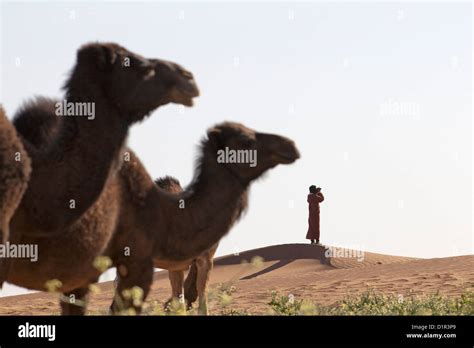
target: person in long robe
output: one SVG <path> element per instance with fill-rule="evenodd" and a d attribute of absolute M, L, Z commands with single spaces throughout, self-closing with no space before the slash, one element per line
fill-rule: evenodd
<path fill-rule="evenodd" d="M 319 204 L 324 201 L 324 196 L 321 192 L 321 188 L 314 185 L 312 185 L 308 188 L 310 192 L 307 197 L 307 201 L 309 206 L 308 229 L 306 239 L 311 240 L 311 244 L 319 244 L 320 238 L 320 209 Z"/>

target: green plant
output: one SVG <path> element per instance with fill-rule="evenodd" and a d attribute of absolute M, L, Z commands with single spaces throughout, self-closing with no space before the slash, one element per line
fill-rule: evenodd
<path fill-rule="evenodd" d="M 285 296 L 287 295 L 280 295 L 276 292 L 272 290 L 271 297 L 272 295 L 270 302 L 268 303 L 271 307 L 274 312 L 278 315 L 296 315 L 300 314 L 301 307 L 303 303 L 303 300 L 295 300 L 293 295 Z"/>
<path fill-rule="evenodd" d="M 350 297 L 345 299 L 337 306 L 333 310 L 333 314 L 340 315 L 474 315 L 474 293 L 469 291 L 464 292 L 461 296 L 455 298 L 442 296 L 438 293 L 427 296 L 410 295 L 405 297 L 401 295 L 386 295 L 379 293 L 372 289 L 370 289 L 358 297 Z"/>
<path fill-rule="evenodd" d="M 460 296 L 455 298 L 451 297 L 442 296 L 438 293 L 427 296 L 410 295 L 406 296 L 390 294 L 388 295 L 378 292 L 374 289 L 371 289 L 359 295 L 347 297 L 341 301 L 328 306 L 319 305 L 306 300 L 291 300 L 289 296 L 282 296 L 274 292 L 272 294 L 272 298 L 269 304 L 274 313 L 278 315 L 474 315 L 474 292 L 470 291 L 466 291 Z"/>

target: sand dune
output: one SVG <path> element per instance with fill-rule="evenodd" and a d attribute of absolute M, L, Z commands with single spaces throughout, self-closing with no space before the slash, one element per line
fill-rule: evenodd
<path fill-rule="evenodd" d="M 454 296 L 474 287 L 474 255 L 432 259 L 419 259 L 386 255 L 366 252 L 362 256 L 350 250 L 332 249 L 332 256 L 326 247 L 303 244 L 284 244 L 246 251 L 236 255 L 229 255 L 216 258 L 214 270 L 211 277 L 211 298 L 218 288 L 234 286 L 236 290 L 232 295 L 232 301 L 229 307 L 236 310 L 244 310 L 254 314 L 265 314 L 269 310 L 267 305 L 272 290 L 288 295 L 292 294 L 297 298 L 305 298 L 321 304 L 331 304 L 349 295 L 363 292 L 370 288 L 375 288 L 385 293 L 426 295 L 438 292 L 445 295 Z M 38 315 L 59 314 L 57 295 L 41 293 L 0 298 L 0 315 L 22 315 L 27 314 Z M 155 280 L 147 302 L 149 306 L 161 305 L 168 297 L 170 292 L 167 273 L 163 271 L 155 273 Z M 111 301 L 113 292 L 112 284 L 108 282 L 99 285 L 101 292 L 91 297 L 90 313 L 105 313 Z M 218 314 L 220 309 L 215 301 L 210 300 L 211 313 Z"/>

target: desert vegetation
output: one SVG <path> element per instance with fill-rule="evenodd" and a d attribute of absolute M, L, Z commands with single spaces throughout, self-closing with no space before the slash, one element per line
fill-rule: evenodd
<path fill-rule="evenodd" d="M 306 315 L 327 316 L 364 316 L 368 315 L 383 316 L 389 315 L 394 316 L 406 316 L 453 315 L 470 316 L 474 315 L 474 291 L 467 290 L 458 297 L 444 296 L 439 293 L 421 296 L 415 295 L 402 296 L 395 294 L 386 295 L 375 289 L 369 289 L 360 294 L 349 296 L 342 300 L 330 305 L 323 305 L 308 299 L 295 297 L 268 290 L 267 311 L 254 313 L 248 310 L 233 306 L 232 297 L 238 290 L 235 286 L 227 284 L 221 284 L 209 292 L 209 302 L 215 310 L 211 315 L 234 316 L 266 315 L 281 316 L 302 316 Z M 187 309 L 183 302 L 175 299 L 169 303 L 164 310 L 163 303 L 156 301 L 149 303 L 143 311 L 143 315 L 199 315 L 198 308 Z M 91 312 L 90 315 L 107 315 L 107 309 L 101 311 Z M 136 314 L 132 311 L 128 310 L 119 314 L 126 315 Z M 138 300 L 140 291 L 135 290 Z"/>
<path fill-rule="evenodd" d="M 458 297 L 453 297 L 443 296 L 438 293 L 425 296 L 412 295 L 404 296 L 393 294 L 386 295 L 374 289 L 369 289 L 365 292 L 356 296 L 349 296 L 341 301 L 329 306 L 325 305 L 320 305 L 304 299 L 295 299 L 273 292 L 271 299 L 268 303 L 275 315 L 474 315 L 474 292 L 467 290 Z"/>

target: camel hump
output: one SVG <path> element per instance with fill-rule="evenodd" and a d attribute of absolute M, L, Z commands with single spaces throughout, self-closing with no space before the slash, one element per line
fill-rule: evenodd
<path fill-rule="evenodd" d="M 177 193 L 181 192 L 183 190 L 180 184 L 179 180 L 171 176 L 164 176 L 166 177 L 159 178 L 155 180 L 156 185 L 162 189 L 168 192 Z"/>
<path fill-rule="evenodd" d="M 55 115 L 56 106 L 57 100 L 44 97 L 38 97 L 28 101 L 18 110 L 13 119 L 13 123 L 19 134 L 34 146 L 38 148 L 53 139 L 59 123 L 59 119 Z"/>

